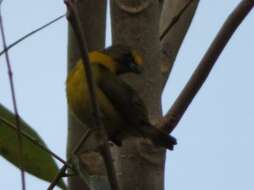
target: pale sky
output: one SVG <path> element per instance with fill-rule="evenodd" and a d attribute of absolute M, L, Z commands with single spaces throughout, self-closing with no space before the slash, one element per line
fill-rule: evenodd
<path fill-rule="evenodd" d="M 254 118 L 253 103 L 254 91 L 251 84 L 254 78 L 253 73 L 254 67 L 253 62 L 254 26 L 253 28 L 254 12 L 252 11 L 237 31 L 218 60 L 208 79 L 186 113 L 173 134 L 179 140 L 175 151 L 167 153 L 165 186 L 165 190 L 184 190 L 188 189 L 203 190 L 223 190 L 227 189 L 234 190 L 244 189 L 249 190 L 254 189 L 253 179 L 254 163 L 254 154 L 251 150 L 254 143 L 253 130 Z M 41 136 L 50 148 L 65 159 L 66 146 L 67 126 L 65 88 L 67 41 L 67 22 L 63 19 L 20 44 L 10 51 L 11 62 L 13 67 L 15 85 L 16 89 L 19 113 Z M 241 0 L 201 0 L 195 17 L 178 55 L 173 70 L 162 97 L 163 109 L 165 113 L 183 87 L 228 15 Z M 8 44 L 12 42 L 25 34 L 58 16 L 65 12 L 65 7 L 62 0 L 52 1 L 48 0 L 40 1 L 27 0 L 23 1 L 11 0 L 3 2 L 2 12 Z M 0 187 L 6 189 L 17 190 L 21 189 L 20 174 L 19 170 L 0 157 Z M 0 59 L 0 103 L 11 109 L 12 105 L 5 61 L 3 55 Z M 27 190 L 42 190 L 48 188 L 48 183 L 26 174 Z M 107 30 L 107 45 L 111 44 L 109 30 Z"/>

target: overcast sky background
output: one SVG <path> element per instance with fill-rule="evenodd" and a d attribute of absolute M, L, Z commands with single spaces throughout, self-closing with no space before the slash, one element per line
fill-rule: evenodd
<path fill-rule="evenodd" d="M 253 126 L 254 122 L 253 100 L 254 94 L 252 82 L 254 78 L 253 73 L 254 67 L 253 63 L 254 57 L 254 11 L 252 11 L 237 31 L 222 54 L 208 79 L 186 113 L 173 134 L 177 138 L 179 143 L 174 152 L 168 152 L 167 156 L 165 185 L 167 190 L 184 190 L 188 189 L 203 190 L 223 190 L 227 189 L 234 190 L 244 189 L 250 190 L 254 188 L 253 178 L 254 172 L 254 155 L 253 150 L 254 140 L 253 136 L 254 132 Z M 14 78 L 18 104 L 19 113 L 41 136 L 51 149 L 64 158 L 66 150 L 67 125 L 65 89 L 67 42 L 67 22 L 63 18 L 62 20 L 35 35 L 17 46 L 10 51 L 10 56 L 14 74 Z M 228 15 L 241 0 L 201 0 L 196 15 L 179 53 L 170 78 L 165 88 L 162 99 L 164 113 L 168 109 L 190 76 Z M 2 12 L 8 44 L 12 42 L 29 32 L 65 12 L 65 7 L 62 0 L 49 0 L 39 1 L 27 0 L 23 1 L 9 0 L 3 3 Z M 5 189 L 17 190 L 21 189 L 20 175 L 19 171 L 0 156 L 0 188 Z M 12 104 L 5 60 L 3 55 L 0 59 L 0 103 L 12 110 Z M 27 190 L 43 190 L 48 187 L 48 183 L 26 174 Z M 111 45 L 110 31 L 108 26 L 107 31 L 107 45 Z"/>

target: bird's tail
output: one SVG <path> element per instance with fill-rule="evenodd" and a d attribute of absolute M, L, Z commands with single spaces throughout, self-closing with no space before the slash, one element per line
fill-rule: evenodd
<path fill-rule="evenodd" d="M 170 150 L 173 150 L 174 146 L 175 145 L 177 144 L 177 140 L 173 136 L 169 135 L 153 126 L 149 125 L 151 126 L 143 126 L 143 134 L 147 137 L 157 146 L 161 146 Z"/>

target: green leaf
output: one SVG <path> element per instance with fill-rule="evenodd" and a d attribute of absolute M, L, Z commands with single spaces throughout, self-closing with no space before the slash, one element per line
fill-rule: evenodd
<path fill-rule="evenodd" d="M 22 136 L 23 154 L 23 162 L 25 171 L 41 179 L 51 182 L 57 174 L 59 170 L 52 156 L 30 141 L 29 139 Z M 17 130 L 9 126 L 4 122 L 0 120 L 0 155 L 1 155 L 17 167 L 19 167 L 18 143 L 17 136 Z M 47 147 L 43 141 L 37 133 L 26 123 L 21 119 L 21 130 L 28 135 L 34 139 L 39 143 Z M 15 118 L 14 114 L 7 110 L 4 106 L 0 104 L 0 117 L 11 124 L 15 126 Z M 67 189 L 62 179 L 58 184 L 59 187 L 65 190 Z"/>

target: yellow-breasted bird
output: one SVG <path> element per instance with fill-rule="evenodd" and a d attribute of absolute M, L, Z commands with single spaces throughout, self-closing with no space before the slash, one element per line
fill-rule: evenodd
<path fill-rule="evenodd" d="M 130 136 L 143 137 L 148 138 L 156 145 L 165 147 L 172 150 L 174 145 L 176 144 L 176 139 L 151 125 L 149 121 L 147 109 L 142 100 L 134 89 L 118 77 L 118 75 L 126 73 L 140 73 L 141 64 L 143 63 L 142 55 L 129 47 L 122 45 L 115 45 L 102 50 L 89 53 L 89 57 L 91 64 L 92 71 L 96 86 L 96 92 L 98 104 L 101 112 L 101 117 L 107 132 L 110 141 L 120 146 L 123 139 Z M 90 99 L 85 72 L 84 71 L 82 60 L 79 60 L 75 67 L 70 72 L 67 79 L 67 96 L 68 104 L 71 110 L 81 122 L 88 126 L 92 125 L 93 113 L 92 105 Z"/>

